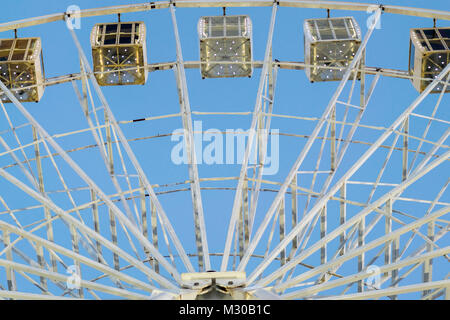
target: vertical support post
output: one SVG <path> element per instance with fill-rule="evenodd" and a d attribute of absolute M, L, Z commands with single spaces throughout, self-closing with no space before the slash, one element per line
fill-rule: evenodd
<path fill-rule="evenodd" d="M 429 259 L 424 261 L 422 279 L 423 283 L 430 282 L 432 281 L 432 259 Z M 428 223 L 427 234 L 427 235 L 430 240 L 430 241 L 434 242 L 435 226 L 435 221 L 431 221 Z M 426 247 L 427 252 L 431 252 L 433 249 L 433 245 L 427 242 Z M 424 290 L 422 293 L 422 297 L 426 296 L 431 293 L 431 290 Z"/>
<path fill-rule="evenodd" d="M 36 165 L 38 173 L 38 178 L 39 192 L 43 195 L 45 194 L 45 190 L 44 183 L 42 166 L 38 140 L 38 136 L 36 128 L 33 126 L 32 128 L 34 145 L 36 162 Z M 53 225 L 51 222 L 47 224 L 47 240 L 54 242 L 54 236 Z M 50 252 L 50 259 L 53 272 L 57 272 L 57 264 L 54 257 Z M 48 207 L 44 206 L 44 216 L 47 221 L 51 219 L 51 213 Z"/>
<path fill-rule="evenodd" d="M 141 179 L 139 179 L 139 183 L 140 187 L 139 191 L 140 195 L 139 194 L 140 200 L 141 214 L 142 226 L 142 230 L 144 237 L 148 239 L 149 237 L 148 231 L 147 210 L 145 188 L 143 184 Z M 150 259 L 150 252 L 146 247 L 144 250 L 146 258 Z M 153 267 L 153 262 L 150 260 L 149 264 Z"/>
<path fill-rule="evenodd" d="M 115 245 L 118 245 L 117 235 L 116 222 L 115 216 L 112 210 L 108 209 L 110 224 L 110 229 L 112 241 Z M 114 252 L 113 254 L 114 268 L 119 271 L 120 270 L 119 259 L 118 255 Z"/>
<path fill-rule="evenodd" d="M 106 137 L 107 151 L 109 162 L 108 160 L 110 174 L 113 175 L 114 173 L 113 151 L 112 147 L 111 126 L 108 114 L 105 109 L 104 113 Z"/>
<path fill-rule="evenodd" d="M 394 263 L 398 261 L 399 257 L 399 251 L 400 241 L 399 237 L 397 237 L 393 239 L 392 244 L 392 263 Z M 399 278 L 399 273 L 398 269 L 394 269 L 393 271 L 392 269 L 392 276 L 391 281 L 392 279 L 392 287 L 395 287 L 399 285 L 395 282 L 397 282 Z M 390 297 L 392 298 L 390 299 L 397 300 L 397 295 L 394 295 Z"/>
<path fill-rule="evenodd" d="M 358 246 L 360 247 L 364 245 L 365 221 L 365 217 L 363 217 L 359 223 L 358 226 Z M 365 264 L 365 255 L 363 251 L 358 257 L 358 272 L 362 272 L 363 269 Z M 364 290 L 364 280 L 359 280 L 358 283 L 358 292 L 363 292 Z"/>
<path fill-rule="evenodd" d="M 366 106 L 366 100 L 365 87 L 365 83 L 366 77 L 365 79 L 366 74 L 365 69 L 365 62 L 366 50 L 364 49 L 359 66 L 359 69 L 361 69 L 360 76 L 361 80 L 360 81 L 360 106 L 361 108 L 365 108 Z M 356 75 L 357 78 L 357 72 L 355 75 Z"/>
<path fill-rule="evenodd" d="M 153 202 L 150 202 L 151 217 L 152 233 L 152 243 L 155 248 L 158 249 L 158 241 L 157 222 L 157 214 L 155 204 L 154 206 Z M 157 260 L 155 260 L 154 263 L 154 269 L 156 273 L 159 273 L 159 264 Z"/>
<path fill-rule="evenodd" d="M 238 226 L 237 235 L 238 233 L 239 251 L 239 256 L 241 260 L 244 253 L 244 206 L 242 202 L 241 204 L 241 209 L 239 215 Z"/>
<path fill-rule="evenodd" d="M 285 235 L 285 198 L 282 198 L 284 199 L 280 202 L 279 213 L 279 224 L 280 232 L 279 236 L 280 238 L 280 242 L 284 239 Z M 283 249 L 280 253 L 280 258 L 281 266 L 283 266 L 286 262 L 286 249 Z"/>
<path fill-rule="evenodd" d="M 84 66 L 82 61 L 80 58 L 80 69 L 81 75 L 82 93 L 82 97 L 81 103 L 83 110 L 85 113 L 85 117 L 88 118 L 89 116 L 88 98 L 87 95 L 87 88 L 88 82 Z M 100 145 L 99 148 L 101 147 Z"/>
<path fill-rule="evenodd" d="M 330 144 L 331 149 L 330 154 L 331 162 L 330 166 L 330 170 L 333 171 L 336 169 L 336 106 L 335 104 L 331 112 L 331 128 L 330 133 L 331 137 Z"/>
<path fill-rule="evenodd" d="M 70 230 L 72 246 L 72 251 L 76 253 L 77 254 L 79 254 L 78 240 L 78 236 L 77 231 L 74 225 L 72 224 L 70 224 Z M 81 278 L 81 272 L 80 263 L 78 260 L 74 260 L 74 264 L 78 273 L 77 275 Z M 78 288 L 78 293 L 80 298 L 83 298 L 83 288 L 79 287 L 81 288 Z"/>
<path fill-rule="evenodd" d="M 295 228 L 298 222 L 298 208 L 297 187 L 297 175 L 295 175 L 291 183 L 291 202 L 292 220 L 292 224 L 291 229 Z M 291 252 L 295 252 L 298 247 L 298 238 L 294 237 L 292 241 L 292 247 Z"/>
<path fill-rule="evenodd" d="M 36 249 L 37 259 L 38 263 L 42 269 L 46 269 L 45 264 L 44 255 L 43 246 L 38 244 L 36 244 Z M 47 289 L 47 278 L 41 276 L 40 279 L 40 285 L 45 289 Z"/>
<path fill-rule="evenodd" d="M 404 136 L 403 137 L 403 145 L 402 164 L 402 181 L 406 180 L 408 171 L 408 145 L 409 125 L 409 116 L 405 118 L 403 129 Z"/>
<path fill-rule="evenodd" d="M 15 275 L 15 271 L 10 267 L 6 267 L 6 274 L 8 290 L 11 291 L 16 291 L 17 287 Z M 10 237 L 10 232 L 7 230 L 3 230 L 3 242 L 5 247 L 9 246 L 11 244 Z M 10 249 L 6 251 L 6 257 L 9 261 L 13 262 L 12 253 L 11 247 Z"/>
<path fill-rule="evenodd" d="M 344 183 L 340 189 L 340 199 L 341 197 L 340 206 L 340 222 L 339 220 L 340 225 L 343 225 L 346 221 L 346 201 L 345 203 L 346 197 L 346 183 Z M 342 248 L 340 252 L 340 256 L 345 254 L 345 248 L 344 244 L 346 233 L 344 230 L 340 236 L 340 245 Z"/>
<path fill-rule="evenodd" d="M 386 209 L 385 222 L 385 234 L 388 234 L 392 232 L 392 218 L 391 220 L 392 212 L 392 199 L 390 199 L 386 202 L 385 211 Z M 389 241 L 390 242 L 386 242 L 385 255 L 385 260 L 384 258 L 385 265 L 387 265 L 391 263 L 391 242 Z M 386 272 L 385 274 L 384 272 L 384 277 L 388 277 L 390 272 Z"/>
<path fill-rule="evenodd" d="M 95 231 L 100 234 L 100 227 L 98 211 L 98 206 L 96 200 L 96 196 L 94 190 L 91 189 L 91 192 L 92 209 L 93 216 L 94 228 Z M 96 242 L 96 246 L 98 254 L 98 259 L 96 261 L 101 262 L 102 249 L 100 243 L 97 239 Z"/>
<path fill-rule="evenodd" d="M 327 206 L 324 206 L 321 213 L 320 218 L 320 237 L 321 239 L 325 237 L 326 236 L 327 226 Z M 326 244 L 320 249 L 321 255 L 321 263 L 322 265 L 326 263 L 327 261 L 327 251 Z"/>
<path fill-rule="evenodd" d="M 244 225 L 244 250 L 246 250 L 247 246 L 248 246 L 250 234 L 249 223 L 249 216 L 248 195 L 248 181 L 249 180 L 245 179 L 243 185 L 243 205 Z"/>

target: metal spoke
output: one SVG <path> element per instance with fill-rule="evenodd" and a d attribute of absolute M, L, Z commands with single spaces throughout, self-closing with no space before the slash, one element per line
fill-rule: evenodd
<path fill-rule="evenodd" d="M 195 229 L 199 263 L 199 269 L 201 272 L 204 268 L 207 270 L 211 270 L 209 253 L 206 230 L 199 180 L 193 131 L 190 105 L 183 59 L 181 45 L 173 2 L 170 8 L 176 43 L 177 61 L 176 69 L 174 68 L 176 77 L 180 102 L 181 113 L 184 131 L 184 139 L 188 161 L 189 171 L 189 176 L 191 180 L 191 192 L 193 205 Z"/>
<path fill-rule="evenodd" d="M 323 298 L 329 300 L 345 300 L 368 299 L 395 295 L 421 291 L 425 289 L 428 290 L 438 288 L 448 288 L 450 284 L 450 280 L 444 280 L 440 281 L 431 282 L 426 284 L 418 284 L 399 287 L 393 287 L 381 290 L 377 290 L 369 291 L 362 293 L 357 293 L 353 294 L 336 296 Z"/>
<path fill-rule="evenodd" d="M 227 233 L 223 256 L 220 270 L 224 272 L 227 268 L 230 250 L 234 232 L 242 200 L 242 191 L 244 184 L 245 177 L 247 176 L 247 171 L 250 154 L 252 150 L 259 116 L 262 109 L 263 89 L 269 73 L 269 66 L 272 49 L 272 42 L 274 31 L 276 14 L 278 7 L 277 3 L 273 3 L 270 24 L 267 39 L 263 67 L 260 77 L 256 101 L 251 124 L 248 134 L 248 138 L 245 151 L 242 162 L 237 189 L 236 190 L 234 201 Z M 246 260 L 247 253 L 249 248 L 247 248 L 246 253 L 240 263 L 240 265 Z M 243 268 L 239 268 L 240 272 Z"/>
<path fill-rule="evenodd" d="M 4 190 L 0 196 L 0 300 L 121 299 L 167 300 L 204 299 L 217 292 L 229 299 L 449 300 L 450 296 L 450 273 L 443 272 L 450 261 L 450 207 L 447 170 L 450 159 L 450 120 L 446 111 L 450 82 L 448 28 L 436 25 L 450 20 L 450 11 L 330 0 L 224 0 L 165 0 L 138 4 L 126 4 L 87 9 L 71 6 L 64 12 L 0 23 L 0 32 L 14 31 L 14 39 L 0 39 L 0 125 L 0 182 Z M 369 42 L 376 31 L 384 38 L 386 29 L 378 30 L 381 15 L 434 20 L 434 27 L 411 28 L 408 68 L 366 65 L 366 53 L 373 55 Z M 58 44 L 73 43 L 75 58 L 64 57 L 75 73 L 66 73 L 45 56 L 46 48 L 40 38 L 18 37 L 16 31 L 35 27 L 67 29 L 68 38 Z M 327 17 L 304 20 L 304 60 L 286 61 L 286 46 L 280 52 L 280 38 L 290 39 L 284 22 L 278 26 L 278 19 L 298 20 L 292 12 L 326 10 Z M 121 16 L 165 14 L 173 29 L 160 29 L 174 52 L 148 56 L 147 21 L 121 21 Z M 181 39 L 185 27 L 191 28 L 195 15 L 186 20 L 182 12 L 211 11 L 197 22 L 198 39 Z M 191 110 L 191 101 L 221 96 L 236 102 L 225 107 L 222 100 L 204 110 Z M 235 126 L 250 121 L 248 129 L 195 129 L 194 119 Z M 167 151 L 167 141 L 182 141 L 172 148 L 172 158 L 181 147 L 186 166 L 169 163 L 159 153 Z M 118 22 L 99 23 L 92 29 L 89 47 L 86 27 L 79 28 L 79 22 L 117 14 Z M 200 178 L 198 157 L 214 151 L 214 161 L 205 161 L 207 177 Z M 239 172 L 231 176 L 237 141 Z M 202 148 L 213 130 L 218 134 L 203 153 Z M 257 89 L 249 110 L 248 99 L 252 85 Z M 76 100 L 68 101 L 64 89 L 72 89 Z M 421 53 L 416 36 L 422 39 L 428 49 Z M 192 55 L 192 45 L 201 44 L 199 53 Z M 220 206 L 212 213 L 206 211 L 211 204 Z M 44 66 L 58 73 L 46 76 Z M 171 127 L 181 120 L 183 131 Z M 355 12 L 354 16 L 340 17 L 342 12 Z M 190 72 L 201 72 L 201 77 L 189 77 Z M 282 111 L 274 112 L 276 94 L 277 102 Z M 154 166 L 162 161 L 165 172 Z M 360 21 L 367 22 L 367 28 L 359 28 Z M 319 105 L 327 92 L 326 105 Z M 229 216 L 222 214 L 229 204 Z M 420 93 L 411 97 L 411 89 Z"/>
<path fill-rule="evenodd" d="M 42 196 L 25 185 L 2 169 L 0 169 L 0 175 L 37 200 L 46 205 L 56 213 L 61 216 L 79 229 L 83 231 L 93 238 L 97 240 L 110 250 L 118 252 L 122 257 L 135 265 L 137 269 L 141 268 L 151 277 L 163 285 L 173 289 L 173 284 L 169 282 L 146 267 L 139 261 L 131 257 L 122 250 L 109 242 L 101 236 L 91 229 L 90 229 L 66 213 L 60 208 Z M 25 234 L 25 231 L 15 229 L 15 233 L 20 234 Z M 8 227 L 6 223 L 0 221 L 0 225 L 5 228 Z M 68 255 L 69 250 L 65 249 L 65 254 Z M 47 245 L 52 242 L 46 241 Z M 38 241 L 35 237 L 33 240 Z M 159 262 L 163 261 L 161 258 Z"/>

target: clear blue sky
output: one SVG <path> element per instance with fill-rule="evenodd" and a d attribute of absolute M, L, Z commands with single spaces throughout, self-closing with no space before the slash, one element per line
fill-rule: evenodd
<path fill-rule="evenodd" d="M 173 71 L 150 72 L 146 86 L 107 87 L 102 89 L 117 120 L 129 120 L 180 112 Z M 201 79 L 198 69 L 186 69 L 191 108 L 195 111 L 231 111 L 240 112 L 253 111 L 261 69 L 255 69 L 252 79 Z M 368 66 L 407 70 L 409 53 L 409 29 L 420 27 L 432 27 L 432 20 L 383 13 L 380 30 L 375 30 L 367 47 L 366 62 Z M 274 113 L 319 118 L 339 83 L 309 83 L 303 71 L 279 70 Z M 46 88 L 43 98 L 38 104 L 29 103 L 25 106 L 50 134 L 54 134 L 88 128 L 70 82 Z M 79 72 L 78 57 L 75 46 L 63 21 L 18 30 L 18 37 L 42 37 L 45 72 L 47 78 Z M 362 121 L 366 125 L 388 127 L 418 95 L 409 80 L 381 78 Z M 165 184 L 189 180 L 187 166 L 173 164 L 169 156 L 175 143 L 166 137 L 130 143 L 152 184 Z M 303 20 L 310 18 L 326 17 L 326 10 L 280 8 L 277 17 L 273 45 L 273 58 L 282 61 L 303 61 Z M 122 15 L 122 21 L 145 21 L 147 28 L 148 63 L 175 61 L 176 55 L 170 12 L 166 9 Z M 1 2 L 0 23 L 65 11 L 69 5 L 76 4 L 82 9 L 141 2 L 137 1 L 108 1 L 67 0 L 41 1 L 17 0 Z M 234 191 L 206 191 L 202 192 L 210 252 L 222 252 L 234 197 Z M 159 196 L 160 200 L 188 253 L 195 253 L 190 191 Z M 176 11 L 185 60 L 199 60 L 199 47 L 197 33 L 197 23 L 200 16 L 222 14 L 222 8 L 180 9 Z M 271 8 L 228 8 L 227 14 L 249 14 L 253 23 L 254 60 L 263 60 Z M 107 194 L 115 193 L 97 149 L 70 154 Z M 183 126 L 179 117 L 164 120 L 148 121 L 122 126 L 125 135 L 130 138 L 167 134 Z M 283 181 L 306 140 L 283 136 L 280 139 L 280 171 L 267 179 L 275 181 Z M 444 164 L 436 174 L 430 174 L 405 196 L 433 200 L 447 178 Z M 249 129 L 251 116 L 193 116 L 193 120 L 203 120 L 203 129 Z M 271 126 L 283 133 L 307 135 L 314 129 L 313 122 L 274 118 Z M 115 22 L 117 17 L 112 15 L 83 19 L 77 34 L 87 56 L 91 62 L 89 34 L 94 24 L 101 22 Z M 200 178 L 239 176 L 240 165 L 203 165 L 199 166 Z M 384 159 L 386 151 L 376 153 L 356 174 L 354 180 L 374 181 Z M 19 208 L 36 203 L 18 193 L 6 181 L 0 181 L 0 193 L 12 208 Z M 386 0 L 383 5 L 400 5 L 445 10 L 449 10 L 449 0 L 424 1 Z M 87 132 L 57 140 L 66 150 L 95 143 L 91 134 Z M 382 180 L 389 183 L 400 183 L 401 152 L 396 152 Z M 367 149 L 366 145 L 350 146 L 339 176 Z M 355 16 L 364 37 L 368 14 L 364 12 L 331 11 L 331 16 Z M 256 227 L 271 203 L 276 193 L 264 192 L 258 206 Z M 354 140 L 372 142 L 381 135 L 382 131 L 363 129 L 356 132 Z M 426 205 L 399 204 L 397 208 L 419 217 L 428 209 Z M 316 142 L 301 170 L 313 170 L 321 143 Z M 59 158 L 58 163 L 67 176 L 69 187 L 78 187 L 84 185 Z M 48 161 L 44 165 L 50 174 L 47 183 L 47 190 L 60 189 L 57 178 Z M 417 112 L 429 116 L 438 97 L 434 96 L 427 99 Z M 427 138 L 436 141 L 446 129 L 445 125 L 434 125 Z M 411 134 L 421 136 L 427 121 L 418 121 L 411 124 Z M 369 189 L 353 187 L 352 191 L 357 202 L 367 198 Z M 447 96 L 436 117 L 449 120 L 448 97 Z M 11 105 L 6 105 L 15 122 L 20 125 L 24 120 Z M 332 204 L 329 215 L 337 217 L 328 226 L 332 231 L 338 220 L 337 206 Z M 70 208 L 69 202 L 63 196 L 55 195 L 53 200 L 64 208 Z M 235 186 L 235 182 L 201 184 L 208 187 Z M 88 193 L 79 193 L 77 200 L 81 203 L 88 201 Z M 3 156 L 0 161 L 2 167 L 12 162 L 12 158 Z M 435 268 L 436 277 L 442 280 L 446 270 Z M 109 227 L 105 216 L 102 227 L 105 235 L 109 234 Z M 29 130 L 20 134 L 25 141 L 32 141 Z M 0 116 L 0 132 L 8 127 L 4 118 Z M 1 33 L 0 38 L 13 38 L 12 31 Z M 301 187 L 310 188 L 310 177 L 301 182 Z M 125 244 L 127 239 L 121 233 L 120 238 L 124 248 L 132 252 Z M 438 26 L 449 27 L 449 21 L 437 21 Z M 39 219 L 21 216 L 28 224 Z M 214 268 L 219 269 L 220 260 L 212 259 Z M 371 237 L 382 234 L 382 228 L 375 230 Z M 17 176 L 23 178 L 19 169 L 11 169 Z M 306 262 L 317 265 L 317 256 Z M 5 138 L 14 147 L 12 135 Z M 411 148 L 416 148 L 418 144 L 417 140 L 411 142 Z M 357 213 L 358 208 L 351 208 L 349 215 Z M 27 154 L 32 157 L 34 150 L 28 147 Z M 299 203 L 300 213 L 304 208 L 304 200 Z M 352 103 L 359 103 L 357 92 Z M 384 193 L 377 191 L 374 200 Z M 384 143 L 389 145 L 393 141 L 391 137 Z M 64 243 L 69 245 L 70 238 L 66 237 Z M 341 100 L 346 100 L 347 88 Z M 368 76 L 368 85 L 374 77 Z M 343 107 L 337 117 L 342 117 Z M 313 190 L 320 191 L 320 184 Z M 324 162 L 320 170 L 326 170 Z M 372 4 L 379 1 L 364 1 Z M 38 234 L 46 235 L 42 229 Z M 349 266 L 345 271 L 353 272 Z M 264 252 L 264 245 L 258 252 Z"/>

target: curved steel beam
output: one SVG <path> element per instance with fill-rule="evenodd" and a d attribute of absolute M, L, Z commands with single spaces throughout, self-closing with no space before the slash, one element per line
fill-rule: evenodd
<path fill-rule="evenodd" d="M 376 4 L 333 1 L 307 0 L 293 0 L 289 1 L 279 1 L 278 5 L 282 7 L 301 8 L 338 10 L 359 11 L 367 11 L 377 6 Z M 124 13 L 140 12 L 158 9 L 168 9 L 170 5 L 170 1 L 158 1 L 148 3 L 123 5 L 80 10 L 78 17 L 83 18 Z M 201 1 L 203 0 L 191 1 L 180 0 L 172 2 L 178 7 L 183 8 L 216 7 L 271 7 L 275 1 L 221 1 L 217 0 L 213 1 Z M 385 13 L 397 14 L 427 18 L 432 18 L 444 20 L 450 20 L 450 12 L 448 11 L 388 5 L 382 5 L 381 7 Z M 64 20 L 67 13 L 63 12 L 8 22 L 0 24 L 0 32 L 39 25 Z"/>

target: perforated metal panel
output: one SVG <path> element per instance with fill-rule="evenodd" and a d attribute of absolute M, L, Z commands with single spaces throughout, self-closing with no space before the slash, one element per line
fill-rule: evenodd
<path fill-rule="evenodd" d="M 410 32 L 410 52 L 409 71 L 413 77 L 413 85 L 420 93 L 431 83 L 450 62 L 450 28 L 426 28 L 424 29 L 412 29 Z M 440 93 L 444 88 L 444 84 L 438 84 L 432 91 L 432 93 Z M 450 86 L 446 86 L 446 92 L 450 92 Z"/>
<path fill-rule="evenodd" d="M 252 38 L 251 21 L 248 16 L 212 16 L 200 18 L 198 25 L 198 30 L 200 41 L 200 46 L 201 72 L 203 78 L 242 77 L 251 76 L 252 72 Z"/>
<path fill-rule="evenodd" d="M 41 42 L 40 38 L 17 38 L 15 39 L 0 39 L 0 79 L 12 92 L 20 102 L 38 102 L 42 97 L 44 90 L 44 78 L 42 72 L 42 55 Z M 0 99 L 4 102 L 11 102 L 9 98 L 4 93 L 0 93 Z"/>
<path fill-rule="evenodd" d="M 308 19 L 304 23 L 304 34 L 306 73 L 310 81 L 336 81 L 341 80 L 345 72 L 346 68 L 352 61 L 361 43 L 361 32 L 359 27 L 353 17 L 342 17 L 340 18 Z"/>
<path fill-rule="evenodd" d="M 145 67 L 147 59 L 146 56 L 146 29 L 143 22 L 124 22 L 120 23 L 96 24 L 91 33 L 91 40 L 94 68 L 95 75 L 99 84 L 103 86 L 118 85 L 145 84 L 148 73 Z"/>

